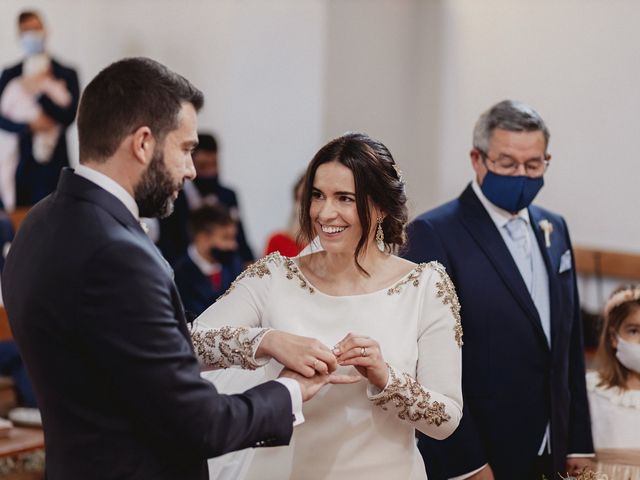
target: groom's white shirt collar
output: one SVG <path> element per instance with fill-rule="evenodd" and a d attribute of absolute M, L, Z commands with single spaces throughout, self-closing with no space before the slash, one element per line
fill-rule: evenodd
<path fill-rule="evenodd" d="M 529 226 L 530 220 L 528 209 L 526 208 L 521 209 L 517 214 L 513 214 L 495 205 L 489 200 L 486 197 L 482 191 L 480 186 L 475 178 L 472 180 L 472 189 L 490 216 L 492 220 L 498 229 L 503 227 L 513 218 L 517 216 L 523 218 Z"/>
<path fill-rule="evenodd" d="M 134 199 L 124 188 L 111 178 L 96 170 L 84 165 L 78 165 L 74 170 L 76 174 L 88 180 L 102 188 L 113 195 L 124 204 L 124 205 L 131 213 L 135 219 L 139 221 L 139 209 Z"/>

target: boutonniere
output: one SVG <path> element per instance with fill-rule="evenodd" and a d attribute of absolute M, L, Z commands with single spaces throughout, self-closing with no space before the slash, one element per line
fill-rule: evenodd
<path fill-rule="evenodd" d="M 553 231 L 553 225 L 549 220 L 545 219 L 544 219 L 539 222 L 539 226 L 544 233 L 545 240 L 545 244 L 547 248 L 550 248 L 551 244 L 551 234 Z"/>

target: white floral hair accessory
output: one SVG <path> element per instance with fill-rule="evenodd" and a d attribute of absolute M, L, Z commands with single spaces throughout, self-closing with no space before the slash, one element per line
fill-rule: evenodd
<path fill-rule="evenodd" d="M 606 317 L 612 309 L 624 303 L 631 301 L 635 301 L 640 300 L 640 286 L 633 286 L 620 291 L 611 296 L 611 297 L 607 302 L 604 308 L 604 313 Z"/>
<path fill-rule="evenodd" d="M 405 182 L 403 173 L 395 162 L 392 165 L 394 169 L 396 172 L 398 179 L 403 186 L 405 185 Z"/>

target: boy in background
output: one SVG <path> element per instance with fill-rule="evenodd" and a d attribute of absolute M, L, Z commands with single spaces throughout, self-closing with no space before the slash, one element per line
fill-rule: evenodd
<path fill-rule="evenodd" d="M 237 233 L 237 225 L 226 208 L 220 205 L 211 206 L 207 205 L 192 212 L 189 218 L 189 228 L 192 240 L 185 255 L 179 258 L 174 264 L 175 280 L 186 311 L 199 315 L 227 290 L 231 284 L 243 269 L 243 261 L 238 252 Z"/>

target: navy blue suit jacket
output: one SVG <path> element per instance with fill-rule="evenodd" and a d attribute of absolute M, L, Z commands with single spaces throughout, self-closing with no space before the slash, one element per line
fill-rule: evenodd
<path fill-rule="evenodd" d="M 188 254 L 186 254 L 177 260 L 174 265 L 175 281 L 186 311 L 199 315 L 215 302 L 220 295 L 224 294 L 231 284 L 243 270 L 243 261 L 237 254 L 229 265 L 224 265 L 221 270 L 221 283 L 220 288 L 215 288 L 210 278 L 202 273 L 198 266 L 192 261 Z"/>
<path fill-rule="evenodd" d="M 551 349 L 548 344 L 534 303 L 498 229 L 469 185 L 459 198 L 417 217 L 408 228 L 409 244 L 405 257 L 415 262 L 437 260 L 445 266 L 456 287 L 460 301 L 464 334 L 463 363 L 464 414 L 460 425 L 451 437 L 441 442 L 422 436 L 419 444 L 431 480 L 445 479 L 472 471 L 489 462 L 497 479 L 524 478 L 531 469 L 542 441 L 547 421 L 551 421 L 551 444 L 554 469 L 564 474 L 566 454 L 593 452 L 586 390 L 580 314 L 573 259 L 561 272 L 561 257 L 573 249 L 563 217 L 533 205 L 528 211 L 547 269 L 549 280 L 551 320 Z M 539 223 L 544 218 L 552 223 L 551 246 L 547 248 Z"/>
<path fill-rule="evenodd" d="M 79 83 L 76 71 L 52 59 L 51 64 L 52 76 L 65 82 L 72 99 L 70 105 L 64 108 L 57 105 L 45 93 L 39 96 L 38 101 L 44 113 L 63 127 L 61 134 L 55 147 L 50 161 L 45 164 L 39 164 L 34 158 L 32 152 L 32 134 L 28 124 L 16 123 L 0 115 L 0 129 L 17 134 L 19 141 L 19 162 L 16 174 L 16 206 L 31 206 L 55 190 L 59 174 L 62 168 L 69 165 L 66 138 L 66 128 L 74 121 L 79 99 Z M 4 70 L 0 76 L 0 98 L 10 80 L 22 75 L 23 64 L 21 63 Z"/>
<path fill-rule="evenodd" d="M 62 172 L 57 191 L 33 207 L 19 228 L 6 262 L 2 280 L 3 295 L 12 330 L 35 388 L 42 415 L 46 441 L 48 480 L 124 479 L 137 480 L 198 480 L 208 478 L 205 459 L 234 450 L 261 445 L 287 445 L 292 433 L 292 402 L 285 386 L 271 381 L 238 395 L 220 395 L 212 384 L 201 378 L 180 299 L 166 262 L 144 233 L 135 218 L 117 198 L 67 168 Z"/>

